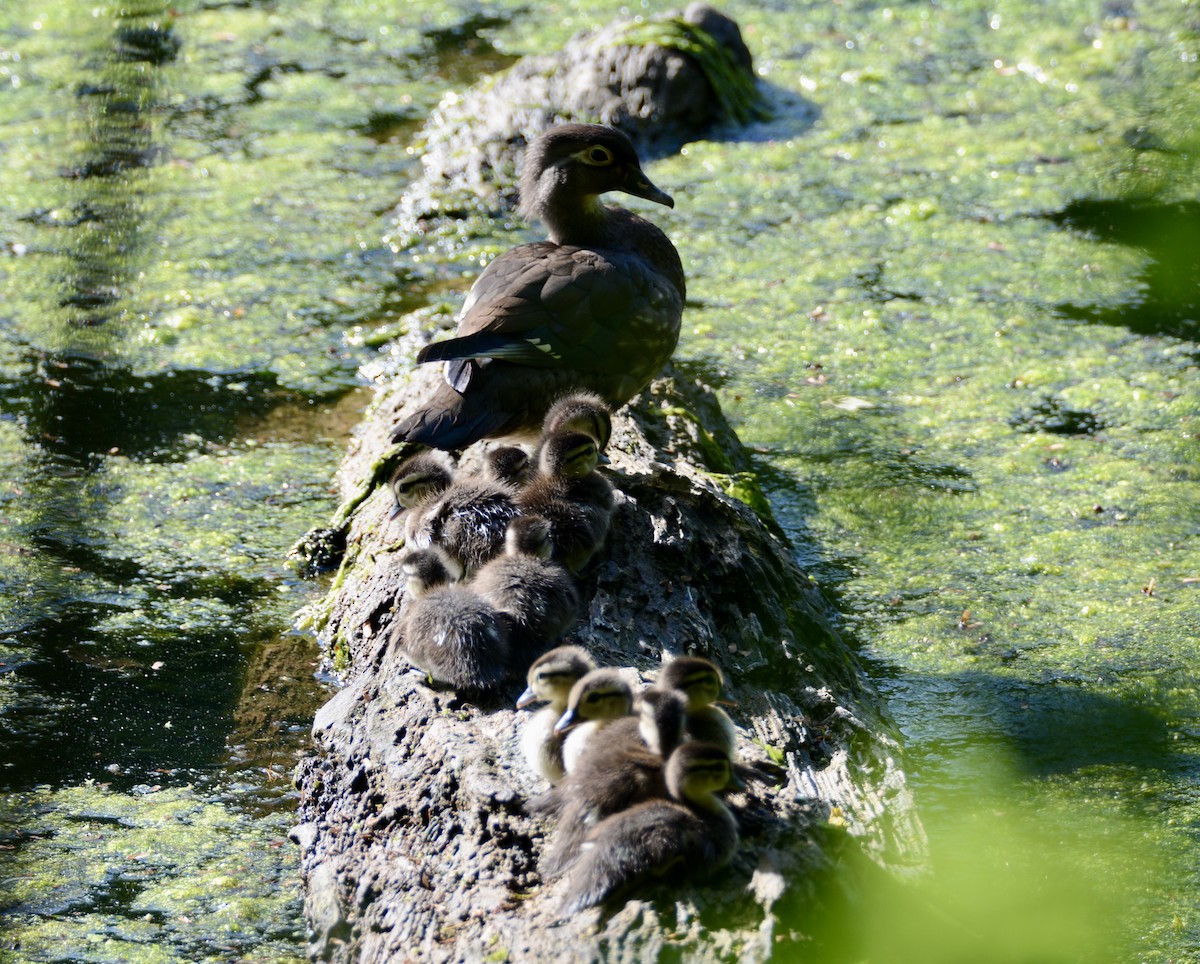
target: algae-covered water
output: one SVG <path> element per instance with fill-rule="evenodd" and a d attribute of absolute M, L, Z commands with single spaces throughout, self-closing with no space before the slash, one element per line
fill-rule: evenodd
<path fill-rule="evenodd" d="M 930 838 L 931 872 L 903 888 L 860 886 L 823 919 L 800 921 L 829 959 L 883 961 L 1200 961 L 1198 634 L 1200 595 L 1199 174 L 1200 6 L 1176 0 L 967 3 L 732 3 L 777 116 L 752 128 L 723 130 L 650 168 L 677 208 L 653 211 L 682 251 L 691 295 L 678 357 L 717 384 L 803 562 L 836 600 L 906 738 L 908 770 Z M 416 169 L 408 144 L 442 94 L 616 16 L 665 12 L 671 3 L 440 2 L 93 3 L 65 0 L 0 9 L 0 547 L 0 960 L 292 960 L 304 952 L 295 853 L 285 837 L 292 810 L 290 772 L 322 692 L 312 642 L 291 632 L 292 614 L 321 589 L 287 567 L 287 547 L 335 508 L 329 479 L 366 398 L 361 374 L 411 311 L 439 298 L 454 304 L 485 251 L 513 242 L 513 231 L 397 253 L 387 245 L 391 211 Z"/>

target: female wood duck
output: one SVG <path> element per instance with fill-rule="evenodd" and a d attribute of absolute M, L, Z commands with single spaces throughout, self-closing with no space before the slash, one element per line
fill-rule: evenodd
<path fill-rule="evenodd" d="M 576 682 L 596 667 L 589 654 L 579 646 L 565 645 L 556 647 L 536 659 L 529 668 L 526 689 L 517 700 L 517 708 L 524 708 L 542 700 L 547 703 L 528 720 L 522 731 L 521 742 L 523 754 L 533 770 L 553 785 L 565 775 L 562 756 L 563 735 L 554 733 L 555 725 L 566 710 L 570 692 Z"/>
<path fill-rule="evenodd" d="M 594 391 L 616 409 L 656 376 L 676 346 L 685 296 L 685 279 L 678 253 L 661 229 L 629 210 L 600 203 L 600 195 L 615 190 L 673 207 L 672 198 L 647 180 L 631 141 L 621 132 L 601 125 L 569 124 L 550 129 L 534 141 L 526 152 L 520 190 L 520 213 L 547 226 L 549 240 L 516 246 L 490 263 L 475 282 L 461 311 L 456 337 L 424 347 L 417 355 L 418 363 L 445 361 L 445 380 L 427 406 L 396 426 L 391 438 L 458 450 L 482 438 L 537 431 L 551 403 L 565 393 L 582 389 Z"/>
<path fill-rule="evenodd" d="M 666 782 L 670 798 L 644 802 L 603 819 L 588 833 L 569 869 L 569 880 L 561 911 L 565 917 L 619 896 L 632 887 L 664 880 L 690 882 L 703 878 L 728 863 L 736 851 L 739 841 L 737 819 L 717 794 L 725 788 L 738 785 L 727 755 L 718 746 L 693 741 L 683 744 L 671 754 L 666 767 Z"/>
<path fill-rule="evenodd" d="M 730 757 L 734 757 L 736 742 L 736 729 L 731 719 L 717 703 L 728 700 L 724 693 L 724 679 L 720 669 L 709 660 L 701 657 L 681 656 L 672 660 L 663 667 L 656 680 L 658 686 L 680 692 L 685 696 L 687 708 L 687 734 L 690 739 L 713 743 L 721 747 Z"/>
<path fill-rule="evenodd" d="M 507 527 L 505 552 L 481 566 L 472 581 L 472 588 L 496 609 L 509 617 L 511 654 L 515 666 L 524 666 L 558 640 L 579 615 L 580 599 L 573 579 L 563 566 L 551 560 L 551 531 L 549 522 L 540 516 L 522 515 L 512 520 Z"/>
<path fill-rule="evenodd" d="M 524 512 L 543 516 L 550 524 L 554 559 L 577 574 L 603 545 L 615 506 L 612 484 L 594 471 L 601 457 L 595 440 L 588 434 L 568 430 L 557 431 L 545 439 L 541 447 L 537 472 L 516 498 L 516 502 Z"/>
<path fill-rule="evenodd" d="M 407 580 L 407 597 L 392 637 L 393 645 L 414 665 L 435 681 L 460 689 L 475 691 L 493 689 L 503 681 L 509 667 L 509 645 L 507 620 L 476 593 L 457 581 L 462 569 L 443 550 L 433 547 L 409 552 L 402 567 Z"/>

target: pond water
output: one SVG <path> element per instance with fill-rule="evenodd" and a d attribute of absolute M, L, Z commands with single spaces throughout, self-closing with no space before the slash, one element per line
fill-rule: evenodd
<path fill-rule="evenodd" d="M 1197 634 L 1200 612 L 1200 431 L 1196 64 L 1200 9 L 1178 2 L 967 3 L 731 3 L 778 112 L 773 120 L 697 143 L 650 168 L 678 207 L 653 213 L 680 246 L 692 293 L 678 356 L 712 381 L 749 446 L 800 560 L 831 593 L 896 718 L 931 845 L 932 873 L 910 887 L 866 887 L 825 923 L 824 944 L 849 961 L 1200 961 Z M 335 509 L 330 478 L 369 394 L 359 374 L 416 307 L 456 302 L 482 255 L 513 242 L 511 230 L 397 253 L 385 244 L 392 210 L 416 166 L 407 144 L 443 93 L 618 15 L 667 11 L 670 3 L 383 1 L 57 3 L 0 8 L 0 453 L 7 469 L 0 498 L 0 960 L 293 960 L 304 951 L 291 823 L 291 770 L 324 691 L 312 640 L 291 631 L 294 613 L 323 589 L 287 567 L 287 547 Z"/>

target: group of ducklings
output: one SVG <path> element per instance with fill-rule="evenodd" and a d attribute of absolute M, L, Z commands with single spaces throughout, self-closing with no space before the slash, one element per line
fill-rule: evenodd
<path fill-rule="evenodd" d="M 515 444 L 491 448 L 477 473 L 458 471 L 447 455 L 430 449 L 411 456 L 396 469 L 391 482 L 397 514 L 404 513 L 406 595 L 391 637 L 392 648 L 434 681 L 467 691 L 490 691 L 529 667 L 518 708 L 544 703 L 524 728 L 521 747 L 531 767 L 552 786 L 532 803 L 535 810 L 558 820 L 543 866 L 547 878 L 566 875 L 565 914 L 599 904 L 641 882 L 672 874 L 695 878 L 727 863 L 738 845 L 738 824 L 718 793 L 742 783 L 732 763 L 736 730 L 719 705 L 724 680 L 714 663 L 695 657 L 678 657 L 661 669 L 655 684 L 636 696 L 620 670 L 598 667 L 583 648 L 557 644 L 581 613 L 576 578 L 605 542 L 616 501 L 611 484 L 596 471 L 611 433 L 611 409 L 599 395 L 580 391 L 551 405 L 532 456 Z"/>
<path fill-rule="evenodd" d="M 523 730 L 522 750 L 530 766 L 552 786 L 532 803 L 534 810 L 557 818 L 556 831 L 547 848 L 542 868 L 545 878 L 567 877 L 562 911 L 565 916 L 622 895 L 637 885 L 667 878 L 698 879 L 729 863 L 739 844 L 738 820 L 719 794 L 726 789 L 745 789 L 740 774 L 753 771 L 733 764 L 736 733 L 732 722 L 720 705 L 724 684 L 720 670 L 706 658 L 678 656 L 663 667 L 654 683 L 636 696 L 620 669 L 597 668 L 589 654 L 578 646 L 562 645 L 542 655 L 532 663 L 518 708 L 544 702 Z"/>
<path fill-rule="evenodd" d="M 560 399 L 548 410 L 533 458 L 520 446 L 504 445 L 489 450 L 480 473 L 458 472 L 445 452 L 425 450 L 403 461 L 391 479 L 397 514 L 403 510 L 406 554 L 402 562 L 407 591 L 392 637 L 394 647 L 435 681 L 468 691 L 493 690 L 560 639 L 579 615 L 580 601 L 574 577 L 603 545 L 616 503 L 611 483 L 595 471 L 612 430 L 610 409 L 598 395 L 578 392 Z"/>

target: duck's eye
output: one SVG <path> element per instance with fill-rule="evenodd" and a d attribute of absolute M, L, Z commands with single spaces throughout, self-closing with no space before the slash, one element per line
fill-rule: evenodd
<path fill-rule="evenodd" d="M 586 150 L 582 156 L 584 161 L 589 164 L 597 166 L 602 166 L 611 164 L 614 160 L 612 151 L 605 147 L 597 145 L 594 145 Z"/>

